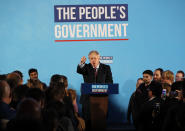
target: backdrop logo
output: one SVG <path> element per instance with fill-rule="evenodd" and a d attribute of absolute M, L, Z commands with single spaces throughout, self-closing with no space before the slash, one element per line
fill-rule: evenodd
<path fill-rule="evenodd" d="M 113 62 L 113 56 L 100 56 L 100 62 L 106 64 L 112 64 Z"/>
<path fill-rule="evenodd" d="M 128 20 L 128 5 L 126 4 L 106 4 L 104 5 L 58 5 L 54 6 L 54 12 L 55 18 L 54 16 L 55 25 L 54 29 L 55 37 L 55 42 L 72 41 L 95 41 L 116 40 L 128 40 L 127 35 L 127 31 L 128 23 L 126 23 Z"/>

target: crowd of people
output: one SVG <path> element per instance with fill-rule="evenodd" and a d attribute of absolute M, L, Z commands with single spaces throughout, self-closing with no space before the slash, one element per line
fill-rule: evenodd
<path fill-rule="evenodd" d="M 18 130 L 22 131 L 25 130 L 29 131 L 33 130 L 38 131 L 84 131 L 86 127 L 84 119 L 79 115 L 78 110 L 78 106 L 76 100 L 76 91 L 72 89 L 68 89 L 68 81 L 66 76 L 58 74 L 54 74 L 51 78 L 48 88 L 44 82 L 40 81 L 38 77 L 38 73 L 37 69 L 31 68 L 28 72 L 30 78 L 27 83 L 23 84 L 23 74 L 17 70 L 5 75 L 0 75 L 0 130 L 9 131 Z M 173 72 L 169 70 L 163 71 L 160 67 L 153 72 L 150 70 L 145 70 L 143 73 L 143 77 L 138 79 L 136 86 L 136 90 L 131 96 L 128 107 L 128 113 L 127 118 L 129 123 L 131 123 L 131 119 L 137 131 L 163 131 L 172 130 L 185 131 L 185 90 L 184 71 L 178 71 L 175 76 Z"/>
<path fill-rule="evenodd" d="M 143 73 L 143 78 L 139 78 L 137 81 L 136 87 L 136 91 L 131 95 L 128 108 L 127 117 L 128 122 L 130 123 L 132 118 L 134 126 L 135 126 L 137 131 L 185 131 L 185 89 L 184 72 L 180 70 L 178 70 L 175 76 L 172 71 L 168 70 L 164 71 L 160 67 L 153 72 L 150 70 L 145 70 Z"/>
<path fill-rule="evenodd" d="M 21 72 L 17 70 L 5 75 L 0 75 L 0 130 L 11 131 L 19 130 L 20 131 L 63 131 L 85 131 L 85 123 L 82 117 L 79 116 L 78 110 L 78 106 L 76 100 L 76 91 L 72 89 L 68 89 L 68 81 L 66 76 L 57 74 L 53 75 L 50 80 L 49 87 L 47 87 L 45 83 L 41 82 L 38 77 L 38 73 L 37 69 L 32 68 L 28 72 L 30 78 L 25 85 L 23 82 L 23 76 Z"/>

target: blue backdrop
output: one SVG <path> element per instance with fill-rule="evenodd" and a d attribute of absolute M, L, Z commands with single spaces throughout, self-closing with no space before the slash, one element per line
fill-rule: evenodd
<path fill-rule="evenodd" d="M 40 80 L 48 84 L 51 76 L 56 73 L 62 74 L 68 76 L 69 88 L 73 88 L 77 90 L 78 95 L 80 95 L 80 83 L 83 82 L 82 76 L 76 73 L 76 68 L 82 56 L 86 55 L 92 50 L 98 50 L 102 56 L 113 56 L 113 63 L 110 65 L 112 70 L 114 82 L 119 84 L 120 94 L 111 96 L 110 103 L 109 122 L 125 122 L 125 116 L 130 95 L 134 91 L 137 78 L 142 76 L 142 72 L 147 69 L 153 70 L 160 67 L 165 70 L 169 69 L 176 73 L 176 71 L 180 69 L 185 71 L 185 36 L 185 0 L 138 0 L 113 0 L 109 1 L 105 0 L 94 0 L 92 1 L 86 0 L 17 0 L 0 0 L 0 44 L 1 50 L 0 61 L 0 74 L 8 73 L 14 70 L 19 70 L 23 72 L 24 76 L 24 82 L 26 83 L 28 76 L 27 72 L 29 68 L 37 68 L 39 72 L 39 76 Z M 65 42 L 55 42 L 54 29 L 55 24 L 54 19 L 54 5 L 82 5 L 84 4 L 128 4 L 128 17 L 127 38 L 130 40 L 124 41 L 105 41 Z"/>

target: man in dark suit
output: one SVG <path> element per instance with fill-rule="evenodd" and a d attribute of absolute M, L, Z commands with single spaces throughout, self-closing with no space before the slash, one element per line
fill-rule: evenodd
<path fill-rule="evenodd" d="M 84 82 L 87 83 L 113 83 L 111 69 L 110 71 L 110 67 L 111 66 L 100 63 L 100 56 L 98 52 L 96 51 L 91 51 L 88 56 L 90 62 L 89 64 L 85 64 L 86 58 L 84 55 L 81 59 L 81 61 L 77 68 L 77 73 L 82 74 L 84 79 Z M 95 72 L 97 72 L 96 78 L 95 76 Z"/>
<path fill-rule="evenodd" d="M 84 55 L 81 59 L 80 63 L 77 67 L 77 73 L 82 74 L 85 83 L 113 83 L 112 74 L 111 70 L 109 65 L 107 65 L 100 63 L 100 56 L 98 52 L 96 51 L 91 51 L 88 55 L 88 56 L 90 63 L 88 64 L 84 63 L 86 62 L 86 58 Z M 81 95 L 80 102 L 82 105 L 82 110 L 83 118 L 85 119 L 87 127 L 88 128 L 90 124 L 89 125 L 91 119 L 90 114 L 91 116 L 92 112 L 90 112 L 90 106 L 93 106 L 91 105 L 90 104 L 89 95 Z M 98 97 L 100 96 L 95 96 Z"/>

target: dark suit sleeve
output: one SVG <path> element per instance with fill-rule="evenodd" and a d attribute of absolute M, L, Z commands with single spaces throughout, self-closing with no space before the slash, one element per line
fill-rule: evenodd
<path fill-rule="evenodd" d="M 81 68 L 78 64 L 77 69 L 77 73 L 84 75 L 88 74 L 87 73 L 87 69 L 86 71 L 87 64 L 86 64 Z"/>
<path fill-rule="evenodd" d="M 107 65 L 107 71 L 106 78 L 105 82 L 108 83 L 113 83 L 112 74 L 111 70 L 109 65 Z"/>

